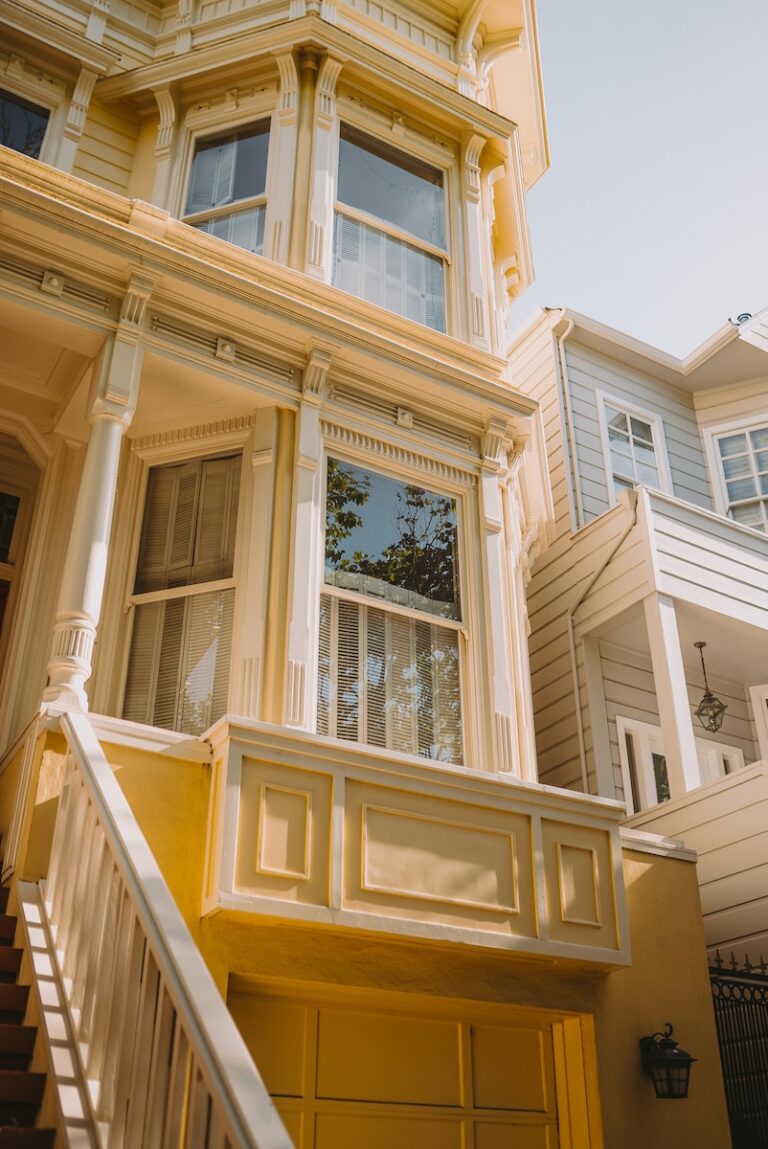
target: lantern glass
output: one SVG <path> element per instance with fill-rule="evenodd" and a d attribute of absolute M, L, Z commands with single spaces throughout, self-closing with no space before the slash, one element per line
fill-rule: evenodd
<path fill-rule="evenodd" d="M 668 1024 L 664 1034 L 658 1033 L 640 1040 L 642 1067 L 649 1075 L 653 1082 L 657 1099 L 682 1099 L 687 1098 L 691 1066 L 696 1059 L 680 1048 L 671 1036 L 672 1026 Z"/>

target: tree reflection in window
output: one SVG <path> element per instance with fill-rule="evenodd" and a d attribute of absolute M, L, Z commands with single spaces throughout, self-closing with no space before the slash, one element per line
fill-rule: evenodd
<path fill-rule="evenodd" d="M 11 149 L 33 158 L 39 158 L 49 117 L 48 110 L 27 101 L 0 88 L 0 144 Z"/>

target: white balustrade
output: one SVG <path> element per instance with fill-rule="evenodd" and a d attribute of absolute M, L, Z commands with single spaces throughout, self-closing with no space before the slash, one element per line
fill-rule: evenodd
<path fill-rule="evenodd" d="M 175 902 L 86 716 L 66 713 L 60 722 L 68 744 L 67 763 L 43 898 L 76 1050 L 88 1088 L 94 1124 L 102 1149 L 291 1149 L 291 1141 Z"/>

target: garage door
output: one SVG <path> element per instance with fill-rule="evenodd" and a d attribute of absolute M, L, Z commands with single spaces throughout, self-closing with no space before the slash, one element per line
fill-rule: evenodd
<path fill-rule="evenodd" d="M 556 1102 L 552 1025 L 528 1013 L 510 1019 L 511 1010 L 488 1010 L 478 1015 L 463 1015 L 454 1007 L 422 1013 L 371 1006 L 348 998 L 313 1004 L 306 1001 L 237 991 L 229 994 L 230 1007 L 291 1135 L 297 1149 L 555 1149 L 559 1146 Z"/>

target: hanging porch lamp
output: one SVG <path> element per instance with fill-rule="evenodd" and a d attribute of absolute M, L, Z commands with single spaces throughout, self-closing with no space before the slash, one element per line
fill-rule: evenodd
<path fill-rule="evenodd" d="M 706 642 L 698 641 L 693 644 L 699 651 L 704 679 L 705 692 L 695 712 L 705 730 L 715 734 L 721 728 L 727 706 L 709 691 L 703 652 Z"/>
<path fill-rule="evenodd" d="M 657 1098 L 664 1099 L 685 1099 L 688 1093 L 691 1065 L 697 1060 L 681 1048 L 672 1038 L 673 1028 L 672 1023 L 666 1023 L 664 1033 L 658 1033 L 640 1039 L 642 1067 L 652 1079 Z"/>

